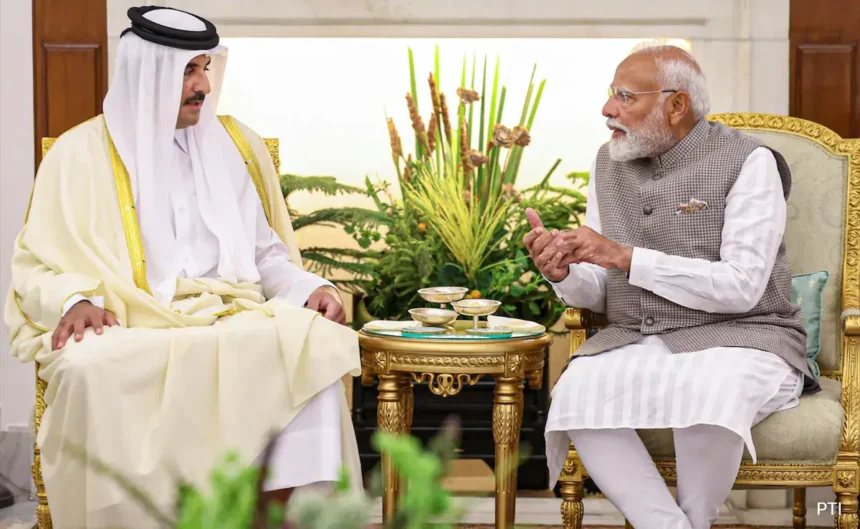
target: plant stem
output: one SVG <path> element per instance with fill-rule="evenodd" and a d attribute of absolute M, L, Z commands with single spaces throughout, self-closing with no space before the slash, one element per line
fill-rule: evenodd
<path fill-rule="evenodd" d="M 474 104 L 470 104 L 469 107 L 468 132 L 468 144 L 470 149 L 474 148 L 473 147 L 472 141 L 473 127 L 474 129 L 473 118 Z M 476 70 L 476 54 L 473 54 L 472 70 L 471 75 L 470 89 L 473 90 L 475 89 Z M 483 151 L 483 146 L 479 146 L 479 150 Z M 483 94 L 481 94 L 481 98 L 483 99 Z M 481 123 L 481 128 L 483 125 Z"/>
<path fill-rule="evenodd" d="M 411 94 L 414 101 L 416 111 L 419 111 L 417 92 L 417 88 L 414 64 L 413 52 L 411 48 L 408 48 L 408 53 L 410 76 L 410 80 Z M 415 149 L 416 159 L 422 159 L 423 155 L 423 146 L 416 135 L 415 144 Z"/>
<path fill-rule="evenodd" d="M 481 99 L 480 118 L 480 122 L 477 127 L 479 132 L 479 141 L 478 150 L 482 152 L 486 152 L 489 158 L 489 151 L 484 133 L 486 94 L 487 68 L 487 56 L 485 55 L 484 59 L 483 70 L 482 87 L 480 95 Z M 480 193 L 480 190 L 486 177 L 489 165 L 485 164 L 478 168 L 477 177 L 475 184 L 472 188 L 473 195 Z M 474 126 L 470 120 L 470 128 Z"/>

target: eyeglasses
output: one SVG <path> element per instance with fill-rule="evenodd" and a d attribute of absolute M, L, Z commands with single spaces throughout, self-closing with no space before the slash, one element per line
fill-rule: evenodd
<path fill-rule="evenodd" d="M 621 89 L 615 89 L 610 87 L 608 90 L 608 95 L 610 98 L 615 97 L 623 104 L 628 104 L 633 101 L 631 96 L 658 93 L 676 93 L 680 91 L 676 89 L 658 90 L 648 91 L 632 92 Z"/>

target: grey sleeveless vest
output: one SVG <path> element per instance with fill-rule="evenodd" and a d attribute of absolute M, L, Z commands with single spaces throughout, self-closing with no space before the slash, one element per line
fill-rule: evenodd
<path fill-rule="evenodd" d="M 613 162 L 605 144 L 598 153 L 595 179 L 602 235 L 627 246 L 647 248 L 673 255 L 719 262 L 726 197 L 734 184 L 746 159 L 756 148 L 764 146 L 751 137 L 729 127 L 703 120 L 669 151 L 659 157 L 628 162 Z M 806 335 L 802 324 L 800 308 L 791 302 L 791 272 L 783 242 L 779 249 L 771 276 L 761 300 L 751 311 L 741 314 L 712 314 L 678 305 L 649 291 L 630 285 L 625 271 L 607 270 L 607 314 L 609 326 L 588 339 L 573 356 L 593 355 L 636 342 L 644 336 L 659 334 L 673 354 L 719 347 L 739 347 L 763 350 L 778 355 L 807 376 L 807 388 L 816 388 L 806 361 Z M 786 199 L 791 189 L 791 171 L 781 154 L 772 150 L 776 160 Z M 695 213 L 676 214 L 679 205 L 691 203 L 693 198 L 708 205 Z"/>

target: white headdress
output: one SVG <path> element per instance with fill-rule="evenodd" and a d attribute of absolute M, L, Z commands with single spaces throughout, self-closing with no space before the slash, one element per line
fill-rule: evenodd
<path fill-rule="evenodd" d="M 171 180 L 179 175 L 173 146 L 186 66 L 194 57 L 205 54 L 213 59 L 208 70 L 211 92 L 205 99 L 198 124 L 185 129 L 202 218 L 219 242 L 218 277 L 231 282 L 258 282 L 259 276 L 255 262 L 255 211 L 232 190 L 237 189 L 236 176 L 227 169 L 235 166 L 238 152 L 228 134 L 216 117 L 216 109 L 227 61 L 227 49 L 220 45 L 214 26 L 200 17 L 171 8 L 145 7 L 128 10 L 132 25 L 120 39 L 112 82 L 104 102 L 104 113 L 108 131 L 130 176 L 145 251 L 148 281 L 155 297 L 165 305 L 172 300 L 181 266 L 175 234 L 171 222 Z"/>

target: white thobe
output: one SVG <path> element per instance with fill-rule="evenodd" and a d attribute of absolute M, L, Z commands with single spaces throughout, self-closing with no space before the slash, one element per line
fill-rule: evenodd
<path fill-rule="evenodd" d="M 756 457 L 750 429 L 772 412 L 796 406 L 803 387 L 803 375 L 775 354 L 758 350 L 739 348 L 717 348 L 682 354 L 672 354 L 658 334 L 602 354 L 574 359 L 554 387 L 546 429 L 547 455 L 551 482 L 555 484 L 568 451 L 569 431 L 581 430 L 686 428 L 695 425 L 720 426 L 741 436 L 755 462 Z M 720 262 L 669 255 L 646 248 L 634 248 L 629 278 L 630 284 L 654 293 L 680 305 L 711 313 L 746 313 L 758 303 L 768 283 L 785 228 L 786 205 L 775 159 L 770 151 L 761 147 L 751 153 L 726 199 Z M 568 277 L 559 283 L 551 283 L 557 296 L 568 305 L 603 313 L 606 308 L 606 270 L 594 264 L 571 264 Z M 596 196 L 596 160 L 589 181 L 585 225 L 600 233 L 600 219 Z"/>
<path fill-rule="evenodd" d="M 263 488 L 272 490 L 337 481 L 341 463 L 340 392 L 344 392 L 343 383 L 337 382 L 313 398 L 280 434 L 272 459 L 269 479 Z M 180 170 L 174 179 L 170 195 L 172 206 L 171 222 L 181 254 L 180 278 L 217 278 L 219 255 L 219 241 L 208 228 L 200 212 L 185 131 L 179 128 L 175 135 L 174 151 Z M 312 273 L 305 271 L 290 261 L 288 250 L 278 235 L 269 225 L 260 202 L 258 207 L 255 248 L 255 260 L 260 275 L 263 294 L 268 300 L 277 296 L 298 307 L 304 306 L 309 296 L 317 289 L 326 286 L 334 288 L 332 283 Z M 76 294 L 65 303 L 63 315 L 76 303 L 85 299 L 102 308 L 104 303 L 102 296 L 86 297 Z M 248 192 L 256 193 L 249 175 L 247 179 Z"/>
<path fill-rule="evenodd" d="M 170 195 L 172 206 L 171 223 L 177 239 L 177 245 L 182 253 L 179 278 L 216 278 L 219 260 L 219 241 L 205 224 L 199 208 L 185 130 L 177 129 L 174 150 L 180 171 L 173 183 Z M 255 257 L 264 296 L 268 299 L 279 297 L 296 306 L 303 306 L 312 292 L 323 286 L 334 287 L 330 282 L 312 273 L 303 270 L 290 261 L 288 250 L 276 232 L 269 225 L 259 202 L 256 231 Z M 64 306 L 63 314 L 77 302 L 86 299 L 103 308 L 103 300 L 99 297 L 86 298 L 80 295 L 71 297 Z M 247 181 L 248 191 L 256 193 L 249 175 Z"/>

